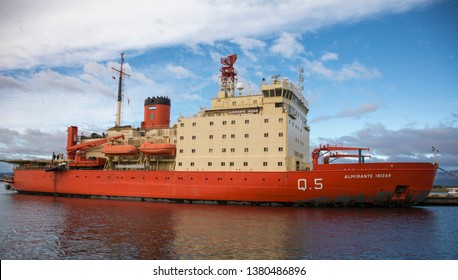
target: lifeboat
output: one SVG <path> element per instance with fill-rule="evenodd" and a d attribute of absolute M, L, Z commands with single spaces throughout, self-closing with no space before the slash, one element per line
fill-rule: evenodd
<path fill-rule="evenodd" d="M 133 145 L 119 145 L 105 144 L 102 150 L 101 151 L 102 153 L 108 156 L 116 156 L 131 155 L 135 155 L 138 153 L 138 149 Z"/>
<path fill-rule="evenodd" d="M 143 154 L 147 156 L 156 155 L 166 155 L 170 156 L 175 155 L 176 149 L 175 145 L 173 144 L 159 144 L 148 142 L 146 142 L 141 145 L 140 150 Z"/>

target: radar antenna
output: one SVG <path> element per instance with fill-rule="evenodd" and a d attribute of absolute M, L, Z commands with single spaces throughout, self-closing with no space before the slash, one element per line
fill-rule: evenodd
<path fill-rule="evenodd" d="M 120 127 L 121 125 L 121 108 L 123 93 L 123 75 L 130 77 L 130 75 L 124 72 L 123 71 L 124 56 L 124 52 L 121 52 L 121 61 L 120 68 L 119 70 L 113 67 L 111 68 L 114 70 L 118 72 L 119 72 L 119 77 L 118 94 L 117 103 L 116 122 L 116 127 Z"/>
<path fill-rule="evenodd" d="M 237 82 L 237 77 L 236 79 L 237 74 L 233 66 L 237 59 L 237 54 L 232 54 L 224 58 L 221 58 L 221 64 L 223 65 L 220 70 L 221 72 L 221 90 L 224 90 L 226 98 L 228 93 L 229 92 L 230 92 L 232 96 L 234 94 L 235 84 L 236 80 Z"/>

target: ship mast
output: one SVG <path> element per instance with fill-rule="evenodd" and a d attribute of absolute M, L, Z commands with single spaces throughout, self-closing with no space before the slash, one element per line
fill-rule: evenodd
<path fill-rule="evenodd" d="M 302 94 L 303 88 L 304 90 L 303 82 L 304 80 L 303 75 L 304 71 L 303 67 L 299 67 L 298 72 L 298 80 L 297 85 L 298 91 L 298 95 L 305 105 L 307 105 L 307 101 L 306 100 Z"/>
<path fill-rule="evenodd" d="M 301 93 L 303 90 L 303 84 L 302 86 L 303 80 L 304 82 L 303 75 L 304 69 L 301 67 L 299 67 L 298 71 L 299 75 L 298 78 L 297 87 Z"/>
<path fill-rule="evenodd" d="M 121 109 L 122 99 L 123 93 L 122 95 L 123 87 L 123 75 L 130 77 L 130 75 L 124 72 L 123 71 L 124 56 L 124 52 L 121 52 L 121 61 L 120 68 L 119 70 L 113 67 L 111 68 L 114 70 L 118 72 L 119 72 L 119 77 L 118 94 L 117 103 L 116 122 L 116 127 L 120 127 L 121 125 Z"/>

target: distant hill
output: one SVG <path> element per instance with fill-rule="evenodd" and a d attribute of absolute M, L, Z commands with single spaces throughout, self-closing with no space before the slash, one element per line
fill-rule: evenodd
<path fill-rule="evenodd" d="M 14 173 L 10 172 L 0 172 L 0 181 L 2 179 L 4 175 L 11 175 Z"/>
<path fill-rule="evenodd" d="M 438 170 L 435 180 L 434 185 L 439 186 L 458 186 L 458 170 L 451 171 L 447 172 L 450 174 L 445 173 L 444 171 Z"/>

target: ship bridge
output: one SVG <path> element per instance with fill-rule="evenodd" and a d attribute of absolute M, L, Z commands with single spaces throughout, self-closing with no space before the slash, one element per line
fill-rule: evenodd
<path fill-rule="evenodd" d="M 278 76 L 272 76 L 273 82 L 270 84 L 262 84 L 261 89 L 262 93 L 265 98 L 281 97 L 285 99 L 289 100 L 295 104 L 303 113 L 308 114 L 308 103 L 304 97 L 299 89 L 291 82 L 290 82 L 288 78 L 283 79 Z"/>
<path fill-rule="evenodd" d="M 292 119 L 298 119 L 302 124 L 301 126 L 305 129 L 309 131 L 310 129 L 307 123 L 308 103 L 304 97 L 299 89 L 287 78 L 283 79 L 278 75 L 272 77 L 272 83 L 268 84 L 262 83 L 261 88 L 262 94 L 264 98 L 264 103 L 275 103 L 275 107 L 280 107 L 284 109 Z"/>

